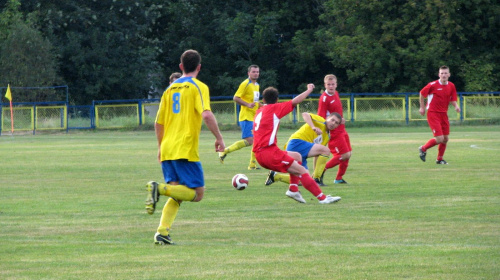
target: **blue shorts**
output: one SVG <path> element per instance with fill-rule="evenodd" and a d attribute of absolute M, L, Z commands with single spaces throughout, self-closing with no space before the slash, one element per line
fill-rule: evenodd
<path fill-rule="evenodd" d="M 242 134 L 242 139 L 248 138 L 249 137 L 253 137 L 253 121 L 240 121 L 239 123 L 241 128 Z"/>
<path fill-rule="evenodd" d="M 202 167 L 200 162 L 190 162 L 184 158 L 179 160 L 167 160 L 162 162 L 161 164 L 164 177 L 166 183 L 173 182 L 179 182 L 179 184 L 184 185 L 190 188 L 204 187 L 204 176 Z"/>
<path fill-rule="evenodd" d="M 307 158 L 310 151 L 314 145 L 315 144 L 302 140 L 296 139 L 292 139 L 288 141 L 286 149 L 288 151 L 292 151 L 300 153 L 302 157 L 302 166 L 308 169 L 307 162 Z"/>

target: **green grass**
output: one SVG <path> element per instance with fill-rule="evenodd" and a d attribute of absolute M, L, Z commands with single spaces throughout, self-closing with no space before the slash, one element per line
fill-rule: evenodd
<path fill-rule="evenodd" d="M 285 197 L 286 185 L 278 183 L 265 187 L 266 170 L 247 171 L 249 148 L 230 154 L 221 166 L 213 149 L 213 138 L 207 131 L 203 131 L 200 149 L 207 187 L 204 200 L 198 203 L 183 203 L 172 231 L 175 246 L 154 246 L 152 241 L 165 199 L 161 199 L 158 212 L 151 216 L 145 213 L 143 202 L 146 196 L 144 185 L 149 179 L 161 180 L 162 174 L 156 159 L 156 141 L 153 131 L 119 132 L 72 131 L 68 134 L 0 136 L 0 249 L 0 279 L 499 279 L 500 269 L 500 126 L 453 126 L 445 158 L 450 165 L 440 167 L 434 163 L 437 147 L 429 150 L 427 163 L 419 161 L 417 148 L 430 138 L 431 134 L 427 127 L 363 128 L 348 128 L 354 152 L 345 177 L 350 185 L 336 187 L 332 183 L 337 169 L 325 175 L 325 193 L 342 196 L 342 201 L 333 205 L 319 205 L 310 193 L 301 190 L 308 204 L 299 204 Z M 250 187 L 243 191 L 235 191 L 229 183 L 235 173 L 244 173 L 250 178 Z M 239 131 L 223 131 L 227 146 L 239 139 Z M 292 130 L 281 130 L 278 144 L 283 145 Z"/>

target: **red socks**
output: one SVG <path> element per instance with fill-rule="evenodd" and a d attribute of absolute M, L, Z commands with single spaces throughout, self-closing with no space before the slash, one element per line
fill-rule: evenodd
<path fill-rule="evenodd" d="M 442 143 L 441 142 L 438 146 L 438 155 L 437 160 L 440 161 L 438 160 L 443 160 L 443 156 L 445 152 L 446 148 L 446 144 Z"/>
<path fill-rule="evenodd" d="M 443 160 L 443 157 L 446 149 L 446 145 L 445 143 L 441 143 L 439 144 L 438 145 L 438 153 L 437 160 Z M 423 147 L 422 145 L 422 151 L 425 152 L 430 148 L 435 146 L 436 144 L 437 146 L 436 140 L 435 138 L 431 138 Z"/>
<path fill-rule="evenodd" d="M 348 165 L 349 160 L 345 160 L 347 161 L 341 161 L 339 167 L 338 172 L 336 178 L 336 180 L 341 180 L 343 176 L 346 172 Z"/>
<path fill-rule="evenodd" d="M 422 151 L 425 152 L 426 152 L 426 150 L 430 148 L 435 146 L 436 144 L 436 140 L 435 138 L 431 138 L 423 147 L 422 145 Z"/>
<path fill-rule="evenodd" d="M 340 163 L 340 161 L 341 155 L 335 155 L 332 159 L 328 161 L 325 167 L 325 169 L 329 169 L 334 167 Z"/>
<path fill-rule="evenodd" d="M 289 189 L 291 192 L 295 192 L 299 191 L 298 186 L 298 184 L 300 180 L 301 179 L 297 176 L 290 174 L 290 182 Z"/>
<path fill-rule="evenodd" d="M 326 197 L 322 192 L 322 191 L 315 181 L 314 181 L 308 173 L 305 173 L 299 176 L 299 177 L 302 182 L 303 186 L 316 197 L 320 200 L 326 199 L 324 198 Z"/>

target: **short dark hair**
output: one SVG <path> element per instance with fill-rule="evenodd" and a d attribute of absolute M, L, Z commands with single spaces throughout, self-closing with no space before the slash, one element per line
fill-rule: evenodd
<path fill-rule="evenodd" d="M 267 87 L 263 92 L 263 97 L 264 103 L 268 104 L 272 104 L 277 103 L 279 93 L 277 89 L 273 87 Z"/>
<path fill-rule="evenodd" d="M 199 53 L 195 50 L 186 50 L 181 56 L 181 65 L 182 63 L 184 69 L 184 73 L 190 73 L 195 71 L 198 66 L 201 62 L 201 57 Z"/>
<path fill-rule="evenodd" d="M 342 117 L 339 113 L 335 112 L 332 112 L 326 119 L 326 120 L 330 119 L 334 117 L 338 118 L 341 122 L 342 121 Z"/>
<path fill-rule="evenodd" d="M 449 71 L 449 67 L 445 65 L 442 66 L 438 69 L 443 70 L 444 70 L 448 69 Z"/>
<path fill-rule="evenodd" d="M 171 74 L 169 78 L 170 83 L 174 82 L 176 80 L 182 76 L 182 74 L 178 72 L 175 72 Z"/>
<path fill-rule="evenodd" d="M 259 66 L 257 65 L 250 65 L 248 68 L 248 72 L 250 72 L 252 68 L 259 68 Z"/>

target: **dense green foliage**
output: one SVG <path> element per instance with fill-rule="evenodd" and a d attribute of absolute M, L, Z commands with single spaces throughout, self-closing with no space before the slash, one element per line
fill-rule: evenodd
<path fill-rule="evenodd" d="M 11 82 L 18 86 L 36 86 L 65 83 L 70 87 L 70 101 L 79 104 L 88 104 L 91 100 L 143 98 L 161 93 L 171 72 L 178 71 L 179 55 L 188 48 L 197 49 L 202 55 L 202 71 L 199 78 L 209 85 L 213 96 L 233 94 L 237 86 L 246 75 L 246 68 L 251 64 L 259 64 L 262 73 L 260 83 L 262 87 L 275 86 L 285 93 L 295 93 L 303 89 L 303 84 L 311 82 L 321 86 L 324 74 L 333 73 L 339 77 L 339 89 L 344 92 L 416 92 L 428 82 L 437 78 L 437 68 L 443 64 L 451 66 L 452 78 L 459 91 L 497 91 L 500 78 L 500 26 L 500 6 L 496 0 L 463 0 L 448 2 L 437 0 L 415 1 L 364 1 L 350 0 L 280 1 L 266 0 L 252 1 L 230 0 L 226 1 L 160 0 L 130 1 L 105 0 L 53 1 L 19 0 L 0 0 L 1 15 L 0 26 L 0 84 Z M 40 78 L 36 79 L 15 79 L 5 73 L 13 72 L 18 76 L 30 76 L 35 69 Z M 41 46 L 35 53 L 30 47 L 16 47 L 16 53 L 10 52 L 15 46 L 29 43 Z M 29 63 L 13 60 L 13 55 L 30 57 Z M 41 71 L 36 60 L 45 64 Z M 12 71 L 12 65 L 20 66 Z"/>

